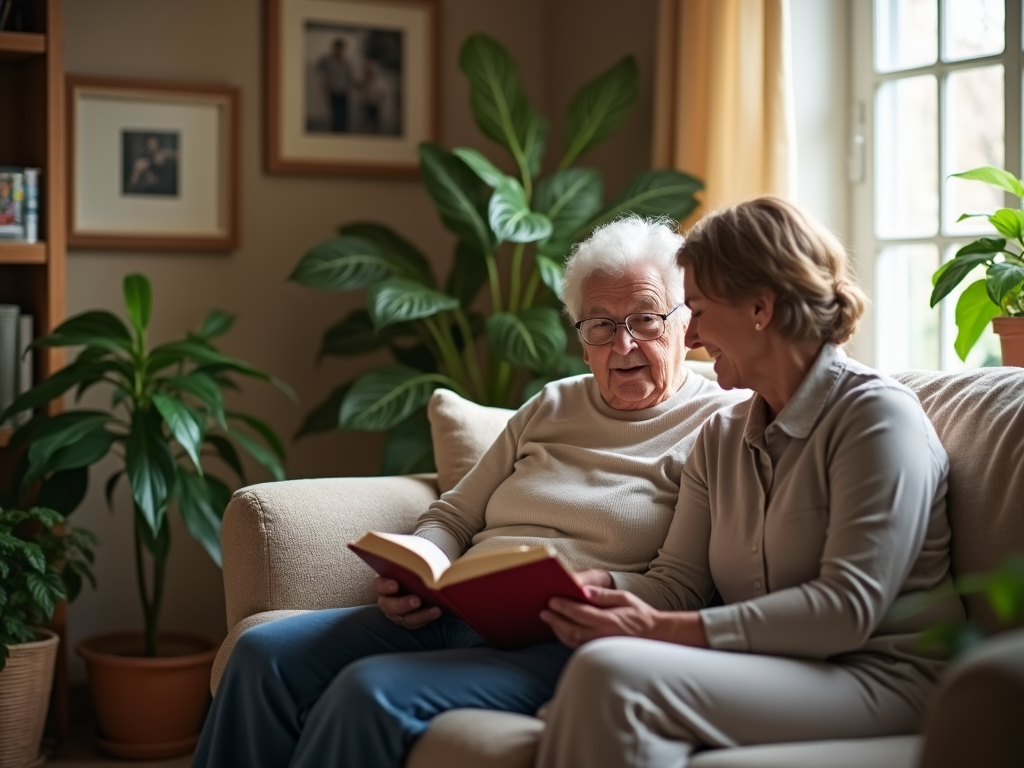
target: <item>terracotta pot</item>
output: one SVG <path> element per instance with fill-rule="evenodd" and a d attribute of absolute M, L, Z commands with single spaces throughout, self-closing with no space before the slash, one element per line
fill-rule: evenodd
<path fill-rule="evenodd" d="M 45 759 L 41 754 L 40 749 L 47 713 L 59 640 L 58 636 L 50 630 L 36 629 L 38 641 L 9 646 L 10 654 L 4 669 L 0 674 L 0 768 L 32 768 L 43 765 Z"/>
<path fill-rule="evenodd" d="M 998 317 L 993 319 L 993 329 L 1000 339 L 1002 354 L 1002 365 L 1008 366 L 1024 367 L 1024 317 Z"/>
<path fill-rule="evenodd" d="M 96 636 L 80 642 L 75 650 L 86 662 L 93 703 L 99 725 L 97 747 L 106 754 L 125 759 L 160 759 L 186 754 L 196 746 L 210 696 L 209 689 L 211 672 L 218 645 L 214 639 L 198 634 L 182 632 L 162 632 L 158 638 L 158 657 L 144 657 L 142 632 L 123 632 Z"/>

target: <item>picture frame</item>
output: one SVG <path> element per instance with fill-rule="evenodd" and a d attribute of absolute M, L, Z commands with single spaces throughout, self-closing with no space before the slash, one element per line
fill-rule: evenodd
<path fill-rule="evenodd" d="M 265 166 L 268 173 L 408 177 L 418 176 L 418 144 L 439 139 L 438 0 L 265 0 Z"/>
<path fill-rule="evenodd" d="M 194 251 L 229 251 L 238 247 L 239 132 L 239 89 L 230 86 L 69 75 L 66 80 L 68 116 L 68 246 L 74 248 Z"/>

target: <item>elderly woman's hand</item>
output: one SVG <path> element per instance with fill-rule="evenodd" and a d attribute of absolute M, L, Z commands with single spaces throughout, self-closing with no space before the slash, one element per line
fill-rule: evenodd
<path fill-rule="evenodd" d="M 576 648 L 586 642 L 603 637 L 626 636 L 653 639 L 707 648 L 708 642 L 699 613 L 690 611 L 680 612 L 666 612 L 657 610 L 629 592 L 593 586 L 587 586 L 586 591 L 592 605 L 562 598 L 553 598 L 549 603 L 549 609 L 541 612 L 540 617 L 550 625 L 560 641 L 571 648 Z"/>
<path fill-rule="evenodd" d="M 441 615 L 441 610 L 436 607 L 421 608 L 422 601 L 415 595 L 405 595 L 397 596 L 400 586 L 395 580 L 377 576 L 372 583 L 372 588 L 378 597 L 377 604 L 384 614 L 394 623 L 408 629 L 416 629 L 424 626 L 437 618 Z"/>

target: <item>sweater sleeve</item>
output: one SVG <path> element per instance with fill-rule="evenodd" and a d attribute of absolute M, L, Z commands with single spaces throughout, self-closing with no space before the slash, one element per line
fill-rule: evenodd
<path fill-rule="evenodd" d="M 427 539 L 442 549 L 451 561 L 458 559 L 471 545 L 473 536 L 485 528 L 487 505 L 493 493 L 514 471 L 518 451 L 519 437 L 532 412 L 528 403 L 514 415 L 499 436 L 477 463 L 456 486 L 431 505 L 420 518 L 414 534 Z"/>
<path fill-rule="evenodd" d="M 817 577 L 802 584 L 724 606 L 705 609 L 700 613 L 712 648 L 819 659 L 860 649 L 874 633 L 903 586 L 921 548 L 935 504 L 943 504 L 948 461 L 917 402 L 909 392 L 881 386 L 860 394 L 832 437 L 827 472 L 830 495 L 829 522 Z"/>

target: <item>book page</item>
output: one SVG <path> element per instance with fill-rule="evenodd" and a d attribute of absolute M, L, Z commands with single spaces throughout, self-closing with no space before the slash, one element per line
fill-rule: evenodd
<path fill-rule="evenodd" d="M 356 544 L 370 552 L 408 568 L 418 575 L 428 585 L 432 585 L 439 580 L 450 564 L 447 556 L 441 549 L 431 542 L 419 536 L 369 531 Z"/>
<path fill-rule="evenodd" d="M 438 588 L 469 580 L 487 574 L 508 569 L 529 563 L 550 558 L 557 558 L 556 550 L 548 546 L 524 546 L 510 548 L 466 556 L 452 563 L 437 583 Z"/>

